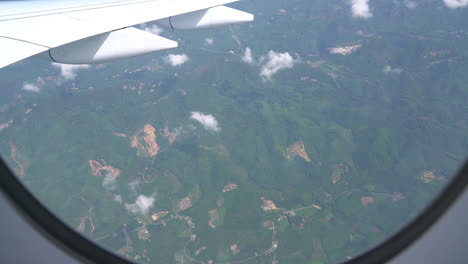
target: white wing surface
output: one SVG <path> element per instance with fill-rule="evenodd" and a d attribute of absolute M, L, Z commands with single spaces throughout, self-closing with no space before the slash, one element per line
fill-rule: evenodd
<path fill-rule="evenodd" d="M 88 1 L 60 1 L 28 1 L 0 2 L 0 68 L 47 50 L 53 61 L 75 64 L 82 63 L 99 63 L 154 52 L 160 50 L 177 47 L 178 43 L 129 26 L 155 21 L 162 25 L 167 25 L 173 28 L 177 28 L 177 24 L 172 23 L 170 19 L 180 24 L 180 28 L 198 28 L 250 21 L 254 20 L 253 15 L 221 5 L 239 0 L 151 0 L 118 1 L 114 0 Z"/>

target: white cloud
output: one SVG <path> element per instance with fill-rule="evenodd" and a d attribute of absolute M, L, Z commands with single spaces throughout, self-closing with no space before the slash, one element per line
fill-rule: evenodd
<path fill-rule="evenodd" d="M 1 124 L 0 125 L 0 131 L 1 131 L 9 127 L 13 122 L 13 120 L 9 120 L 8 122 Z"/>
<path fill-rule="evenodd" d="M 372 13 L 370 11 L 369 4 L 369 0 L 351 0 L 352 10 L 353 17 L 368 18 L 372 17 Z"/>
<path fill-rule="evenodd" d="M 443 0 L 447 7 L 453 9 L 458 8 L 462 8 L 468 6 L 468 0 Z"/>
<path fill-rule="evenodd" d="M 128 186 L 131 191 L 135 193 L 136 193 L 137 189 L 141 183 L 141 181 L 137 179 L 134 180 L 128 183 Z"/>
<path fill-rule="evenodd" d="M 26 91 L 36 92 L 40 92 L 40 88 L 37 86 L 31 83 L 24 83 L 22 89 Z"/>
<path fill-rule="evenodd" d="M 115 195 L 114 197 L 114 201 L 119 202 L 117 203 L 122 203 L 123 199 L 122 201 L 122 196 L 120 195 Z"/>
<path fill-rule="evenodd" d="M 244 56 L 242 57 L 242 61 L 248 64 L 253 64 L 256 62 L 253 59 L 251 50 L 248 46 L 245 50 Z"/>
<path fill-rule="evenodd" d="M 199 122 L 204 128 L 204 129 L 209 130 L 216 132 L 220 131 L 221 130 L 216 119 L 210 114 L 204 114 L 200 112 L 191 112 L 191 116 L 190 118 L 195 120 Z"/>
<path fill-rule="evenodd" d="M 115 190 L 117 186 L 116 185 L 116 178 L 111 174 L 113 173 L 107 173 L 104 178 L 102 182 L 102 186 L 105 187 L 103 188 L 109 191 Z"/>
<path fill-rule="evenodd" d="M 387 74 L 400 74 L 403 70 L 400 68 L 398 67 L 394 68 L 390 67 L 392 66 L 386 65 L 383 70 L 384 73 Z"/>
<path fill-rule="evenodd" d="M 22 89 L 26 91 L 36 92 L 40 92 L 41 89 L 39 88 L 44 84 L 44 80 L 39 76 L 38 76 L 35 84 L 31 83 L 24 83 Z"/>
<path fill-rule="evenodd" d="M 140 213 L 143 214 L 147 214 L 149 210 L 153 205 L 155 200 L 152 196 L 139 195 L 134 203 L 130 204 L 125 204 L 125 208 L 130 212 L 134 214 Z"/>
<path fill-rule="evenodd" d="M 345 56 L 350 54 L 356 51 L 357 50 L 363 46 L 360 44 L 357 45 L 349 46 L 343 46 L 345 47 L 340 46 L 334 47 L 333 48 L 329 48 L 330 53 L 333 54 L 338 54 L 345 55 Z"/>
<path fill-rule="evenodd" d="M 205 38 L 205 44 L 208 45 L 212 45 L 214 43 L 214 39 L 212 38 Z"/>
<path fill-rule="evenodd" d="M 418 5 L 419 4 L 413 1 L 411 1 L 405 0 L 404 3 L 404 4 L 407 8 L 412 9 L 416 8 Z"/>
<path fill-rule="evenodd" d="M 195 130 L 196 130 L 196 128 L 195 126 L 191 124 L 186 124 L 188 125 L 182 125 L 173 129 L 172 132 L 176 137 L 178 137 L 182 135 L 187 134 Z"/>
<path fill-rule="evenodd" d="M 142 24 L 142 29 L 147 32 L 157 35 L 160 35 L 163 31 L 163 29 L 162 28 L 158 26 L 153 24 L 149 26 L 145 25 L 147 24 L 146 23 Z"/>
<path fill-rule="evenodd" d="M 260 77 L 264 80 L 270 80 L 272 76 L 281 70 L 293 67 L 295 63 L 299 62 L 299 58 L 293 59 L 291 55 L 287 52 L 283 53 L 276 52 L 271 49 L 266 56 L 261 56 L 257 63 L 253 58 L 251 49 L 248 46 L 245 50 L 244 55 L 241 60 L 246 63 L 252 65 L 261 65 Z"/>
<path fill-rule="evenodd" d="M 74 65 L 66 64 L 52 63 L 53 66 L 60 69 L 61 71 L 61 76 L 66 80 L 71 80 L 75 79 L 76 75 L 76 72 L 81 69 L 86 69 L 90 67 L 90 65 L 82 64 L 84 65 Z"/>
<path fill-rule="evenodd" d="M 278 72 L 278 71 L 289 68 L 292 68 L 293 66 L 298 60 L 293 59 L 291 55 L 287 52 L 285 53 L 278 53 L 272 50 L 270 50 L 267 56 L 268 61 L 264 64 L 261 68 L 260 76 L 265 80 L 270 80 L 272 76 Z"/>
<path fill-rule="evenodd" d="M 165 62 L 173 66 L 179 66 L 189 61 L 191 59 L 185 54 L 170 54 L 164 58 Z"/>

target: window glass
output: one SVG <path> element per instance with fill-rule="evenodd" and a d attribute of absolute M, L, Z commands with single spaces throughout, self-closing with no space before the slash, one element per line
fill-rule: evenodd
<path fill-rule="evenodd" d="M 255 14 L 254 22 L 201 30 L 175 30 L 150 23 L 136 27 L 179 42 L 179 48 L 99 65 L 71 65 L 57 64 L 37 56 L 0 69 L 0 154 L 13 171 L 40 200 L 67 223 L 88 238 L 132 259 L 148 263 L 336 263 L 352 258 L 385 240 L 420 212 L 452 177 L 466 156 L 468 148 L 468 59 L 468 2 L 449 0 L 414 1 L 320 0 L 240 1 L 228 6 Z"/>

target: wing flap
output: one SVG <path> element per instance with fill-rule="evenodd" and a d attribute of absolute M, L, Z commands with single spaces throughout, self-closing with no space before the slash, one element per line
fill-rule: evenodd
<path fill-rule="evenodd" d="M 0 38 L 4 38 L 0 44 L 0 68 L 43 51 L 90 37 L 139 24 L 222 5 L 238 1 L 238 0 L 162 0 L 108 1 L 97 1 L 93 4 L 89 1 L 81 3 L 75 1 L 65 6 L 64 1 L 42 1 L 34 2 L 33 8 L 29 12 L 24 3 L 16 10 L 11 2 L 0 2 Z M 21 42 L 17 47 L 15 42 Z"/>
<path fill-rule="evenodd" d="M 39 17 L 25 18 L 18 20 L 5 21 L 0 23 L 0 36 L 6 36 L 10 38 L 21 40 L 50 48 L 54 48 L 65 44 L 110 31 L 112 31 L 111 27 L 100 23 L 94 23 L 91 21 L 80 21 L 74 18 L 60 14 L 57 14 L 44 17 Z"/>
<path fill-rule="evenodd" d="M 238 1 L 239 0 L 205 0 L 201 1 L 185 0 L 159 0 L 155 1 L 140 1 L 126 2 L 125 4 L 88 9 L 77 11 L 70 11 L 45 15 L 25 17 L 18 19 L 0 21 L 0 36 L 4 36 L 54 48 L 77 40 L 115 30 L 168 17 Z M 46 2 L 50 4 L 54 2 Z"/>
<path fill-rule="evenodd" d="M 0 47 L 2 48 L 1 52 L 0 61 L 0 68 L 7 66 L 13 63 L 37 54 L 48 50 L 48 48 L 41 46 L 21 41 L 0 37 Z"/>
<path fill-rule="evenodd" d="M 174 48 L 178 46 L 177 42 L 152 34 L 148 32 L 131 27 L 98 35 L 64 45 L 56 48 L 50 49 L 49 54 L 52 60 L 56 62 L 70 64 L 79 64 L 102 63 L 124 58 L 147 54 L 163 50 Z"/>

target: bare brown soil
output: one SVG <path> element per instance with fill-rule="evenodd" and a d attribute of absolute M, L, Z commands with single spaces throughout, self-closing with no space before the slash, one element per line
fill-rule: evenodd
<path fill-rule="evenodd" d="M 238 185 L 236 184 L 230 184 L 226 186 L 224 186 L 222 191 L 224 192 L 228 192 L 230 191 L 238 188 Z"/>
<path fill-rule="evenodd" d="M 202 246 L 202 247 L 198 249 L 195 253 L 195 256 L 199 255 L 202 251 L 206 250 L 208 248 L 206 246 Z"/>
<path fill-rule="evenodd" d="M 348 167 L 342 162 L 341 163 L 333 165 L 333 171 L 332 180 L 333 184 L 336 184 L 341 178 L 341 176 L 349 171 Z"/>
<path fill-rule="evenodd" d="M 135 135 L 131 137 L 131 144 L 130 142 L 131 147 L 137 148 L 137 155 L 144 157 L 153 157 L 157 155 L 159 151 L 159 147 L 156 141 L 155 128 L 149 124 L 146 124 L 143 129 L 139 130 Z"/>
<path fill-rule="evenodd" d="M 215 229 L 216 227 L 213 222 L 219 219 L 219 213 L 217 208 L 214 209 L 209 212 L 210 219 L 208 223 L 208 224 L 211 228 Z"/>
<path fill-rule="evenodd" d="M 281 208 L 277 208 L 273 201 L 269 200 L 267 200 L 263 197 L 261 197 L 262 203 L 263 201 L 262 208 L 264 211 L 268 211 L 277 210 Z"/>
<path fill-rule="evenodd" d="M 232 244 L 230 247 L 231 250 L 233 255 L 235 255 L 239 253 L 241 251 L 238 249 L 238 245 L 236 244 Z"/>
<path fill-rule="evenodd" d="M 10 155 L 12 159 L 17 165 L 19 167 L 14 171 L 21 177 L 19 178 L 23 178 L 25 175 L 25 171 L 28 166 L 26 162 L 24 160 L 22 156 L 17 153 L 17 147 L 11 142 L 13 141 L 9 141 L 9 144 L 11 152 Z"/>
<path fill-rule="evenodd" d="M 292 158 L 295 156 L 299 156 L 305 160 L 307 162 L 311 162 L 311 160 L 308 155 L 305 149 L 304 143 L 302 141 L 298 141 L 294 143 L 286 149 L 287 155 L 288 157 Z"/>
<path fill-rule="evenodd" d="M 370 204 L 373 203 L 374 203 L 374 199 L 371 197 L 363 197 L 362 196 L 361 201 L 365 208 L 366 207 Z"/>
<path fill-rule="evenodd" d="M 425 170 L 423 173 L 423 175 L 419 177 L 419 179 L 426 183 L 433 182 L 431 181 L 438 180 L 443 180 L 446 178 L 442 176 L 436 176 L 434 170 Z"/>
<path fill-rule="evenodd" d="M 183 198 L 178 202 L 178 206 L 177 210 L 178 212 L 181 211 L 185 210 L 191 207 L 192 206 L 192 202 L 189 196 L 187 196 Z"/>
<path fill-rule="evenodd" d="M 144 227 L 138 231 L 138 238 L 141 240 L 148 240 L 150 238 L 150 234 L 146 228 Z"/>
<path fill-rule="evenodd" d="M 403 193 L 398 192 L 394 192 L 392 195 L 392 202 L 396 202 L 398 201 L 406 198 L 405 195 L 401 194 Z"/>
<path fill-rule="evenodd" d="M 155 213 L 151 216 L 153 221 L 157 221 L 159 218 L 163 217 L 168 214 L 168 211 L 161 211 L 156 213 Z"/>
<path fill-rule="evenodd" d="M 170 142 L 171 145 L 175 140 L 177 137 L 177 133 L 173 132 L 170 132 L 168 125 L 168 121 L 166 120 L 165 124 L 164 133 L 164 137 L 167 137 L 169 142 Z"/>
<path fill-rule="evenodd" d="M 120 174 L 120 170 L 109 165 L 102 165 L 97 161 L 93 160 L 89 160 L 89 163 L 91 167 L 93 175 L 98 176 L 102 176 L 101 171 L 104 171 L 102 170 L 109 172 L 115 178 L 119 176 Z"/>

